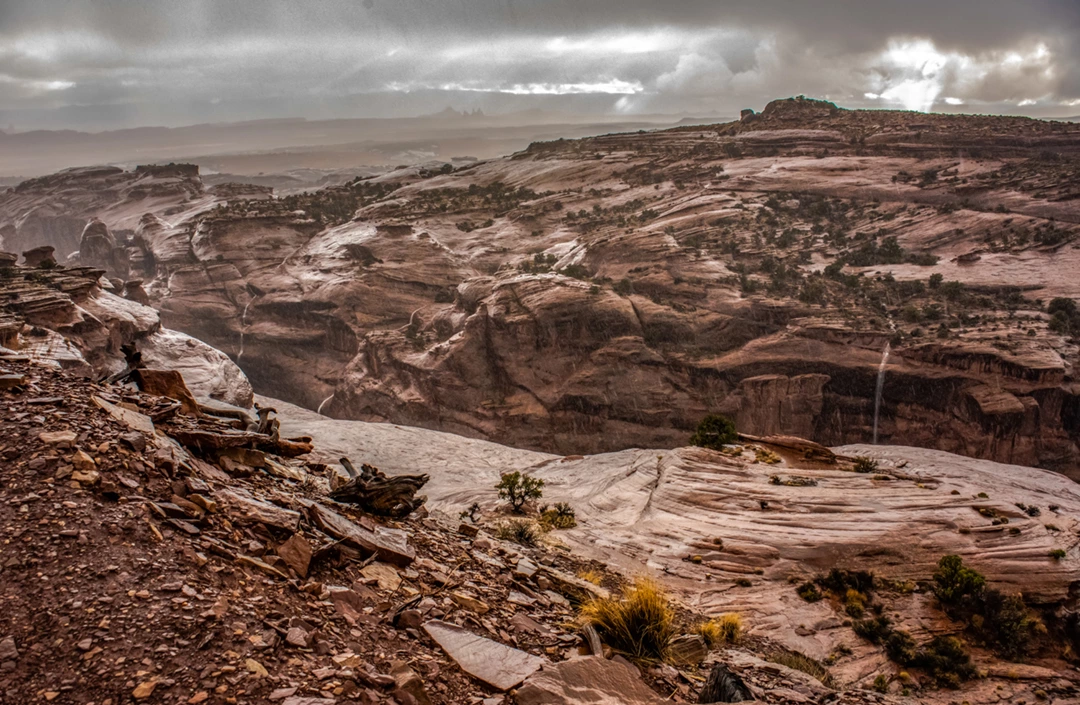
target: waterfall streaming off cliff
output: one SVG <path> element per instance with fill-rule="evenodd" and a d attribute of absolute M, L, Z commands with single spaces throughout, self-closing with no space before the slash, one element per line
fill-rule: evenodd
<path fill-rule="evenodd" d="M 246 319 L 249 307 L 254 298 L 255 297 L 251 297 L 246 304 L 242 312 L 241 321 L 240 337 L 239 344 L 239 348 L 236 360 L 237 364 L 241 360 L 244 350 L 244 338 L 246 330 Z"/>
<path fill-rule="evenodd" d="M 885 376 L 886 366 L 890 353 L 891 345 L 887 343 L 884 349 L 878 372 L 876 386 L 874 412 L 873 431 L 873 444 L 878 444 L 878 433 L 879 415 Z"/>

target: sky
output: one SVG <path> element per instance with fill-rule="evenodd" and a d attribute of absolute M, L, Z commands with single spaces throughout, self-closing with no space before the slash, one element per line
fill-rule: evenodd
<path fill-rule="evenodd" d="M 294 0 L 0 0 L 0 129 L 107 129 L 275 118 L 393 117 L 434 113 L 448 107 L 497 113 L 534 109 L 596 114 L 734 115 L 743 107 L 760 109 L 771 99 L 803 94 L 851 107 L 1062 116 L 1080 115 L 1080 0 Z"/>

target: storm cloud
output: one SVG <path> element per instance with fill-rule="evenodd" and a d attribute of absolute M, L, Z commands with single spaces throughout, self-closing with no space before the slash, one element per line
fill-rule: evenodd
<path fill-rule="evenodd" d="M 317 118 L 408 115 L 454 108 L 504 112 L 533 108 L 583 112 L 731 115 L 743 107 L 759 107 L 772 98 L 798 94 L 828 98 L 846 106 L 1061 115 L 1080 114 L 1080 4 L 1074 0 L 815 0 L 720 1 L 716 0 L 428 0 L 322 0 L 305 3 L 274 0 L 4 0 L 0 5 L 0 126 L 92 129 L 296 116 Z"/>

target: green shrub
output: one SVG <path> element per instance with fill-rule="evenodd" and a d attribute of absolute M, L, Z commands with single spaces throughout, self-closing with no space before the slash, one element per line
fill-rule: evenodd
<path fill-rule="evenodd" d="M 917 648 L 915 642 L 908 632 L 901 630 L 893 630 L 885 640 L 885 651 L 889 658 L 894 662 L 901 665 L 908 665 L 914 662 L 917 656 Z"/>
<path fill-rule="evenodd" d="M 946 555 L 939 560 L 938 567 L 933 576 L 935 583 L 933 590 L 935 594 L 943 604 L 952 605 L 959 603 L 965 597 L 977 594 L 984 588 L 986 581 L 984 576 L 976 571 L 963 566 L 962 558 L 955 555 Z"/>
<path fill-rule="evenodd" d="M 888 617 L 882 615 L 874 618 L 860 620 L 856 620 L 852 623 L 852 627 L 856 634 L 874 644 L 881 644 L 889 637 L 892 632 L 891 627 L 891 622 Z"/>
<path fill-rule="evenodd" d="M 934 638 L 927 647 L 920 651 L 912 665 L 923 668 L 932 674 L 939 685 L 951 688 L 958 688 L 961 682 L 972 678 L 976 675 L 976 671 L 961 641 L 954 637 L 939 637 Z"/>
<path fill-rule="evenodd" d="M 981 591 L 974 603 L 974 614 L 970 619 L 971 624 L 999 655 L 1011 659 L 1015 659 L 1027 653 L 1042 625 L 1038 620 L 1031 617 L 1020 595 L 1007 595 L 996 589 L 987 588 Z"/>
<path fill-rule="evenodd" d="M 546 528 L 555 529 L 568 529 L 576 526 L 576 515 L 575 511 L 569 504 L 560 502 L 555 504 L 553 508 L 546 508 L 541 511 L 541 522 Z"/>
<path fill-rule="evenodd" d="M 460 512 L 459 517 L 462 520 L 468 519 L 475 523 L 477 519 L 477 516 L 481 510 L 479 503 L 474 502 L 464 511 Z"/>
<path fill-rule="evenodd" d="M 1075 317 L 1080 314 L 1075 300 L 1069 298 L 1059 297 L 1051 300 L 1047 307 L 1047 312 L 1052 315 L 1059 312 L 1063 313 L 1070 318 Z"/>
<path fill-rule="evenodd" d="M 797 592 L 800 597 L 806 601 L 811 603 L 819 601 L 824 598 L 822 594 L 814 583 L 809 581 L 804 583 L 797 588 Z"/>
<path fill-rule="evenodd" d="M 959 557 L 951 555 L 942 558 L 934 575 L 935 584 L 934 591 L 950 616 L 964 621 L 1001 656 L 1012 659 L 1026 655 L 1038 633 L 1044 629 L 1040 621 L 1032 617 L 1022 599 L 1019 595 L 1007 595 L 995 589 L 987 587 L 985 577 L 973 570 L 964 567 Z"/>
<path fill-rule="evenodd" d="M 571 264 L 559 271 L 560 274 L 570 277 L 583 280 L 588 279 L 591 275 L 588 269 L 584 266 L 580 264 Z"/>
<path fill-rule="evenodd" d="M 866 571 L 855 571 L 833 568 L 825 577 L 819 578 L 817 582 L 827 589 L 840 595 L 845 595 L 848 590 L 855 590 L 861 593 L 868 593 L 874 590 L 876 583 L 874 574 Z"/>
<path fill-rule="evenodd" d="M 691 445 L 717 450 L 722 449 L 724 445 L 734 443 L 737 438 L 737 432 L 734 423 L 725 416 L 717 414 L 710 414 L 703 418 L 690 440 Z"/>
<path fill-rule="evenodd" d="M 1066 552 L 1062 549 L 1054 549 L 1049 552 L 1049 556 L 1056 560 L 1063 560 L 1066 556 Z"/>
<path fill-rule="evenodd" d="M 539 499 L 542 495 L 543 480 L 515 471 L 501 476 L 501 481 L 496 487 L 499 497 L 510 502 L 513 511 L 520 514 L 526 502 L 535 499 Z"/>
<path fill-rule="evenodd" d="M 793 476 L 785 478 L 776 475 L 772 475 L 769 480 L 770 484 L 794 487 L 812 487 L 818 484 L 815 479 L 803 476 Z"/>

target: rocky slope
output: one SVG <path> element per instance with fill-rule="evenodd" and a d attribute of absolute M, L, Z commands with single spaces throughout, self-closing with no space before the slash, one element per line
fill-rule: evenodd
<path fill-rule="evenodd" d="M 1080 126 L 1024 119 L 842 110 L 816 100 L 776 101 L 736 123 L 536 144 L 519 154 L 462 168 L 407 169 L 306 195 L 267 200 L 246 194 L 174 194 L 171 209 L 141 208 L 114 187 L 107 203 L 82 205 L 78 174 L 28 182 L 0 199 L 0 222 L 20 238 L 49 231 L 26 214 L 101 220 L 86 232 L 87 257 L 99 256 L 92 242 L 116 239 L 114 276 L 142 278 L 165 323 L 229 352 L 261 392 L 342 418 L 394 421 L 566 454 L 682 444 L 701 415 L 716 410 L 731 414 L 746 433 L 794 433 L 829 445 L 873 441 L 875 424 L 880 440 L 1073 473 L 1080 467 L 1080 392 L 1074 376 L 1077 318 L 1047 309 L 1052 299 L 1080 297 L 1076 281 Z M 878 413 L 874 399 L 886 344 L 890 344 Z M 139 174 L 107 178 L 138 184 Z"/>

